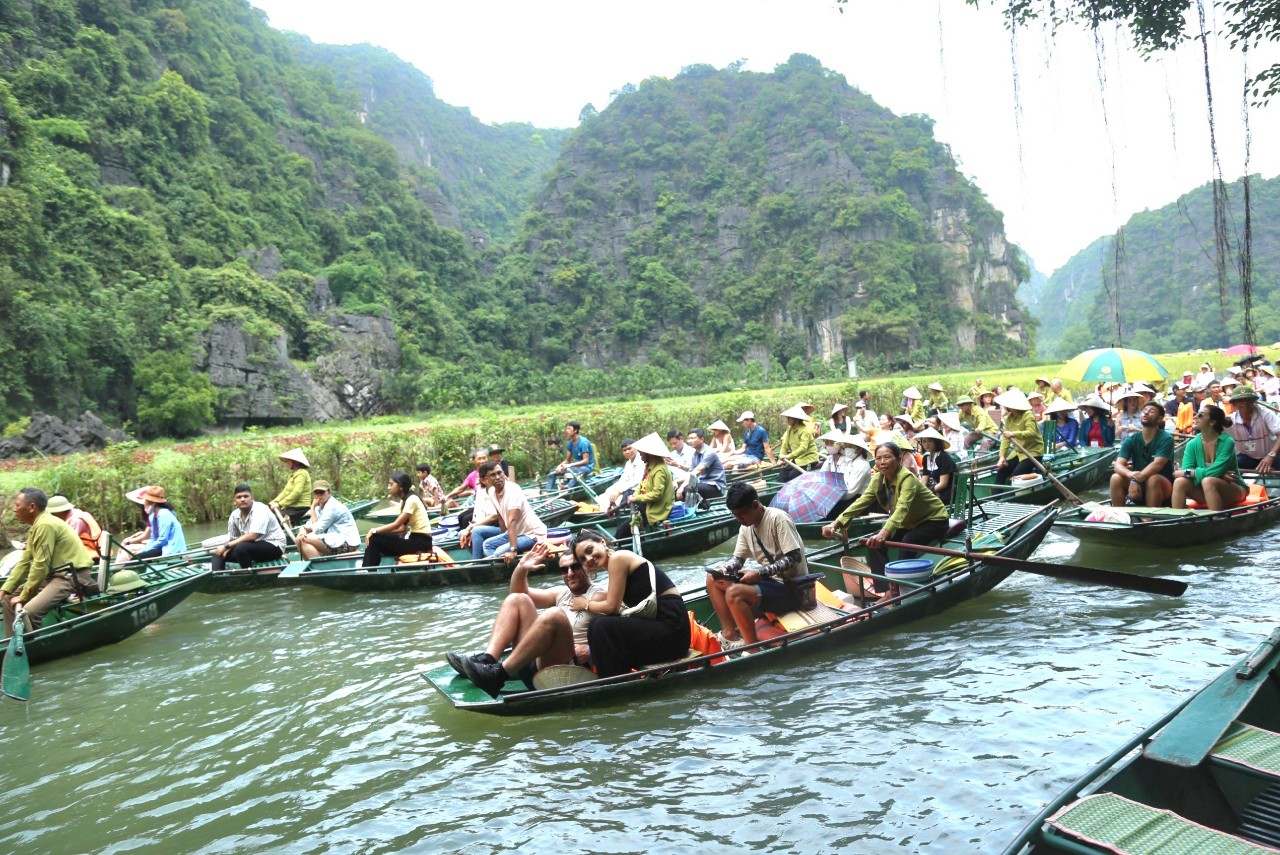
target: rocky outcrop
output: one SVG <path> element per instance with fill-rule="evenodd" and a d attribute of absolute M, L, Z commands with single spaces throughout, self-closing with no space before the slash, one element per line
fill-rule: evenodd
<path fill-rule="evenodd" d="M 39 412 L 32 413 L 28 427 L 20 435 L 0 440 L 0 459 L 9 459 L 37 453 L 48 455 L 60 455 L 88 451 L 100 451 L 110 444 L 129 440 L 129 436 L 119 429 L 108 428 L 96 414 L 86 411 L 74 420 L 66 423 L 54 416 Z"/>
<path fill-rule="evenodd" d="M 268 339 L 256 337 L 235 320 L 216 321 L 201 337 L 197 367 L 207 372 L 213 385 L 223 393 L 218 417 L 225 423 L 310 421 L 323 422 L 384 413 L 388 408 L 382 394 L 385 381 L 399 365 L 399 350 L 391 317 L 342 313 L 330 310 L 321 318 L 336 331 L 336 345 L 307 368 L 297 365 L 288 357 L 288 341 L 283 331 Z M 333 300 L 326 283 L 319 281 L 311 304 L 332 306 Z"/>

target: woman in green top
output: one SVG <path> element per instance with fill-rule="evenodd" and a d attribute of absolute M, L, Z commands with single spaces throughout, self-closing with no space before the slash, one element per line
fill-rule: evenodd
<path fill-rule="evenodd" d="M 788 426 L 783 435 L 778 450 L 778 457 L 793 464 L 784 468 L 779 478 L 780 482 L 787 482 L 802 474 L 802 471 L 815 469 L 819 466 L 820 455 L 806 411 L 799 404 L 783 412 L 780 416 L 787 420 Z"/>
<path fill-rule="evenodd" d="M 644 477 L 631 496 L 631 502 L 642 515 L 643 528 L 653 527 L 669 519 L 675 499 L 675 485 L 665 460 L 671 453 L 656 431 L 636 441 L 631 447 L 645 463 Z M 632 533 L 631 520 L 625 519 L 619 525 L 616 532 L 618 538 L 629 538 Z"/>
<path fill-rule="evenodd" d="M 287 463 L 291 471 L 286 484 L 275 498 L 269 503 L 270 507 L 285 514 L 293 525 L 301 525 L 310 511 L 312 496 L 312 484 L 308 461 L 301 448 L 295 448 L 278 455 L 279 459 Z"/>
<path fill-rule="evenodd" d="M 1234 506 L 1244 499 L 1248 492 L 1237 464 L 1233 438 L 1224 432 L 1229 423 L 1223 410 L 1215 405 L 1204 403 L 1194 418 L 1200 433 L 1189 441 L 1183 452 L 1182 467 L 1176 471 L 1171 504 L 1174 509 L 1184 509 L 1189 498 L 1215 511 Z"/>
<path fill-rule="evenodd" d="M 1001 440 L 995 480 L 997 484 L 1008 484 L 1011 478 L 1038 471 L 1033 458 L 1042 458 L 1044 454 L 1044 441 L 1041 429 L 1026 395 L 1014 388 L 996 398 L 995 402 L 1003 408 Z M 1013 445 L 1013 440 L 1020 444 L 1026 452 Z"/>
<path fill-rule="evenodd" d="M 947 534 L 949 515 L 947 506 L 918 478 L 901 465 L 904 450 L 891 442 L 878 445 L 875 455 L 875 471 L 867 488 L 834 522 L 823 527 L 823 537 L 834 538 L 853 518 L 872 511 L 890 514 L 880 530 L 863 541 L 868 546 L 868 564 L 874 573 L 882 575 L 887 559 L 886 541 L 922 544 L 941 541 Z M 916 553 L 904 550 L 901 555 L 903 559 L 916 557 Z M 877 582 L 877 591 L 882 590 Z"/>

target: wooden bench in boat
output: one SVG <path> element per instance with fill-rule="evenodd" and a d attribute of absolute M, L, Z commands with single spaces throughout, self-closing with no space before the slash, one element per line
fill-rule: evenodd
<path fill-rule="evenodd" d="M 1083 853 L 1103 851 L 1125 855 L 1252 855 L 1256 853 L 1276 853 L 1280 850 L 1252 843 L 1241 838 L 1188 820 L 1170 811 L 1147 806 L 1112 793 L 1097 793 L 1083 798 L 1067 806 L 1049 818 L 1044 833 L 1044 843 L 1061 851 Z"/>

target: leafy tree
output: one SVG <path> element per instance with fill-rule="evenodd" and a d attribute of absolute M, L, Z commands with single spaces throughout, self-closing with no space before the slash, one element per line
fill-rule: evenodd
<path fill-rule="evenodd" d="M 195 372 L 191 357 L 186 353 L 157 351 L 143 357 L 138 365 L 139 393 L 137 408 L 137 427 L 144 436 L 182 436 L 191 435 L 214 423 L 214 408 L 218 397 L 207 374 Z"/>

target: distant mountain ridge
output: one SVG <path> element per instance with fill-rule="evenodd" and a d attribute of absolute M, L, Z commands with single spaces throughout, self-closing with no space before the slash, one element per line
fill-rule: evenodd
<path fill-rule="evenodd" d="M 1244 341 L 1239 249 L 1243 242 L 1243 181 L 1227 184 L 1227 220 L 1232 250 L 1228 259 L 1227 322 L 1223 324 L 1216 265 L 1212 186 L 1207 184 L 1190 192 L 1171 205 L 1135 214 L 1123 227 L 1119 248 L 1113 235 L 1100 238 L 1076 254 L 1052 276 L 1037 299 L 1030 295 L 1027 302 L 1040 320 L 1040 354 L 1066 358 L 1087 348 L 1118 343 L 1154 352 L 1227 346 Z M 1253 316 L 1259 345 L 1280 339 L 1280 178 L 1253 178 L 1250 186 L 1252 215 Z"/>
<path fill-rule="evenodd" d="M 539 129 L 527 123 L 484 124 L 466 108 L 449 105 L 435 97 L 431 78 L 384 49 L 369 45 L 341 46 L 315 44 L 302 35 L 289 34 L 291 45 L 301 62 L 330 70 L 337 85 L 357 98 L 357 113 L 363 126 L 394 145 L 402 162 L 423 171 L 440 192 L 444 205 L 432 204 L 440 223 L 464 232 L 475 242 L 509 241 L 570 132 L 562 129 Z"/>

